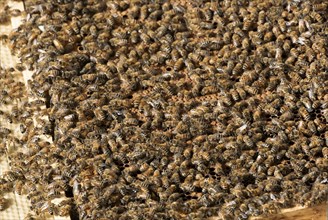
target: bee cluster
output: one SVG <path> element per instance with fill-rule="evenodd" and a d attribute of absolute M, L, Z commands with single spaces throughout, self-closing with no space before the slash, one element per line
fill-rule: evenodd
<path fill-rule="evenodd" d="M 23 143 L 21 136 L 23 132 L 16 132 L 15 129 L 22 122 L 23 114 L 21 105 L 25 105 L 28 103 L 21 97 L 26 97 L 24 89 L 24 83 L 18 80 L 17 81 L 17 76 L 21 73 L 13 68 L 5 69 L 0 66 L 0 141 L 0 162 L 6 159 L 5 156 L 7 156 L 7 158 L 11 158 L 11 153 L 15 151 L 15 149 L 19 148 Z M 0 179 L 0 211 L 6 210 L 10 204 L 10 200 L 4 197 L 6 193 L 13 190 L 14 186 L 14 180 L 16 180 L 16 176 L 18 177 L 23 174 L 20 170 L 15 168 L 16 169 L 4 171 L 0 170 L 2 176 Z"/>
<path fill-rule="evenodd" d="M 25 22 L 8 37 L 13 50 L 27 67 L 36 71 L 29 82 L 30 90 L 40 98 L 28 107 L 46 105 L 46 109 L 37 109 L 40 115 L 49 118 L 48 123 L 40 119 L 39 126 L 26 131 L 27 152 L 18 154 L 19 159 L 11 167 L 21 167 L 21 176 L 9 180 L 19 179 L 31 201 L 32 208 L 37 214 L 44 213 L 67 215 L 76 209 L 81 219 L 203 219 L 214 215 L 226 219 L 246 219 L 251 216 L 276 212 L 280 209 L 299 204 L 309 206 L 326 200 L 328 191 L 328 100 L 327 15 L 327 3 L 316 1 L 271 0 L 267 1 L 228 0 L 222 1 L 144 1 L 140 0 L 122 1 L 87 0 L 83 1 L 64 0 L 50 1 L 26 0 L 27 17 Z M 53 138 L 53 145 L 36 137 L 42 133 Z M 65 194 L 68 198 L 56 206 L 52 200 Z"/>

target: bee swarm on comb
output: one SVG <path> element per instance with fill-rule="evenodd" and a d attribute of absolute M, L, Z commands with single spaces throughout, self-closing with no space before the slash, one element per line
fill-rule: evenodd
<path fill-rule="evenodd" d="M 21 141 L 26 149 L 12 155 L 12 170 L 1 177 L 0 188 L 11 188 L 21 194 L 27 194 L 31 202 L 31 208 L 36 214 L 69 215 L 76 209 L 80 219 L 200 219 L 216 216 L 226 219 L 243 219 L 264 214 L 275 213 L 284 208 L 300 205 L 311 206 L 324 201 L 328 194 L 328 102 L 327 13 L 327 4 L 323 1 L 249 1 L 245 0 L 215 1 L 192 1 L 92 0 L 61 0 L 42 2 L 35 0 L 25 0 L 27 20 L 8 37 L 12 50 L 26 67 L 35 71 L 28 88 L 38 99 L 13 108 L 7 118 L 20 122 Z M 0 105 L 10 101 L 7 96 L 18 91 L 0 91 Z M 11 131 L 1 126 L 0 136 L 8 136 Z M 52 137 L 53 143 L 39 139 L 39 134 Z M 55 204 L 52 199 L 67 196 L 63 202 Z M 32 117 L 38 117 L 37 125 L 33 124 Z M 8 83 L 12 79 L 0 77 Z"/>

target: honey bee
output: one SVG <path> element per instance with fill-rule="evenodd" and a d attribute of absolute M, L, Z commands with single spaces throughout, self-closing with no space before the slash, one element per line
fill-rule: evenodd
<path fill-rule="evenodd" d="M 278 23 L 279 27 L 282 32 L 286 32 L 287 29 L 286 22 L 285 20 L 281 18 L 282 19 L 278 19 Z"/>
<path fill-rule="evenodd" d="M 7 128 L 3 127 L 0 127 L 0 135 L 9 135 L 11 132 L 11 130 Z"/>
<path fill-rule="evenodd" d="M 229 32 L 225 32 L 223 35 L 223 40 L 225 44 L 229 44 L 231 41 L 231 33 Z"/>
<path fill-rule="evenodd" d="M 277 60 L 281 62 L 282 61 L 283 51 L 281 48 L 276 48 L 276 52 L 275 57 Z"/>
<path fill-rule="evenodd" d="M 98 108 L 94 110 L 94 113 L 97 119 L 101 121 L 102 121 L 106 118 L 106 114 L 105 113 L 102 109 Z"/>
<path fill-rule="evenodd" d="M 319 4 L 315 4 L 312 6 L 315 11 L 323 11 L 327 9 L 327 4 L 325 3 L 317 3 Z"/>
<path fill-rule="evenodd" d="M 172 60 L 175 62 L 177 62 L 181 56 L 178 50 L 174 49 L 172 49 L 171 54 Z"/>
<path fill-rule="evenodd" d="M 258 14 L 258 23 L 261 24 L 265 23 L 266 19 L 266 15 L 265 11 L 261 10 Z"/>
<path fill-rule="evenodd" d="M 325 130 L 326 126 L 319 118 L 315 118 L 317 119 L 314 119 L 314 123 L 316 127 L 319 132 L 323 132 Z"/>
<path fill-rule="evenodd" d="M 323 21 L 323 20 L 322 16 L 318 13 L 314 11 L 313 10 L 310 14 L 310 17 L 316 20 L 317 22 L 322 23 Z"/>
<path fill-rule="evenodd" d="M 112 46 L 117 47 L 126 46 L 128 44 L 128 40 L 127 39 L 113 38 L 109 40 L 111 41 L 110 42 Z"/>
<path fill-rule="evenodd" d="M 309 121 L 311 117 L 308 111 L 305 107 L 301 107 L 299 110 L 300 115 L 307 121 Z"/>
<path fill-rule="evenodd" d="M 254 71 L 250 70 L 252 71 L 245 71 L 241 77 L 240 78 L 240 82 L 244 84 L 244 85 L 248 85 L 252 83 L 254 81 L 255 81 L 258 76 L 258 75 L 254 69 Z M 248 69 L 252 64 L 253 63 L 249 63 L 245 62 L 243 66 L 243 69 Z"/>
<path fill-rule="evenodd" d="M 328 147 L 323 147 L 322 150 L 323 157 L 327 159 L 328 157 Z"/>
<path fill-rule="evenodd" d="M 290 72 L 289 75 L 293 81 L 298 82 L 299 82 L 303 79 L 302 78 L 298 73 L 294 72 Z"/>
<path fill-rule="evenodd" d="M 184 67 L 185 63 L 183 59 L 184 58 L 179 58 L 175 63 L 173 69 L 175 70 L 173 71 L 178 71 L 182 69 Z"/>
<path fill-rule="evenodd" d="M 246 91 L 251 94 L 254 95 L 258 94 L 259 90 L 255 87 L 253 86 L 249 86 L 247 85 L 244 87 L 245 91 Z"/>
<path fill-rule="evenodd" d="M 70 204 L 65 204 L 67 205 L 61 205 L 59 209 L 59 216 L 67 216 L 71 213 L 72 207 Z"/>
<path fill-rule="evenodd" d="M 241 46 L 242 40 L 240 36 L 236 34 L 233 34 L 232 39 L 233 44 L 236 48 L 237 47 Z"/>
<path fill-rule="evenodd" d="M 8 35 L 4 34 L 0 34 L 0 42 L 4 43 L 5 44 L 9 43 L 9 39 Z"/>
<path fill-rule="evenodd" d="M 272 33 L 276 36 L 274 37 L 277 37 L 282 34 L 281 33 L 280 27 L 274 26 L 272 29 Z"/>
<path fill-rule="evenodd" d="M 318 100 L 314 100 L 312 104 L 312 107 L 314 110 L 319 108 L 321 105 L 320 101 Z M 311 95 L 313 94 L 309 94 L 309 96 L 311 100 L 316 99 Z"/>
<path fill-rule="evenodd" d="M 237 90 L 231 89 L 230 92 L 231 95 L 233 100 L 235 101 L 239 101 L 239 98 L 240 100 L 239 94 Z"/>
<path fill-rule="evenodd" d="M 312 62 L 314 60 L 315 56 L 315 55 L 314 51 L 310 48 L 306 50 L 306 54 L 309 62 Z"/>
<path fill-rule="evenodd" d="M 249 49 L 250 45 L 250 42 L 248 38 L 244 38 L 241 43 L 243 49 Z"/>
<path fill-rule="evenodd" d="M 323 170 L 327 169 L 328 165 L 328 159 L 326 158 L 317 158 L 315 162 L 316 166 L 321 170 Z"/>
<path fill-rule="evenodd" d="M 243 135 L 243 140 L 246 145 L 246 146 L 251 147 L 255 146 L 254 145 L 254 142 L 252 141 L 250 137 L 245 135 L 244 137 Z"/>
<path fill-rule="evenodd" d="M 219 184 L 220 184 L 221 188 L 226 189 L 227 189 L 231 186 L 229 186 L 231 183 L 230 179 L 227 177 L 222 177 Z"/>
<path fill-rule="evenodd" d="M 2 197 L 0 197 L 0 211 L 2 211 L 6 209 L 7 208 L 8 200 L 6 198 Z"/>
<path fill-rule="evenodd" d="M 53 43 L 56 49 L 62 53 L 63 53 L 65 49 L 62 43 L 57 39 L 56 39 L 52 41 L 54 42 Z"/>
<path fill-rule="evenodd" d="M 251 26 L 252 26 L 252 21 L 246 17 L 245 18 L 244 22 L 243 20 L 243 25 L 242 30 L 245 31 L 249 31 Z"/>
<path fill-rule="evenodd" d="M 273 214 L 278 212 L 279 208 L 274 202 L 271 202 L 267 203 L 263 205 L 263 209 L 264 213 L 266 213 Z"/>
<path fill-rule="evenodd" d="M 293 57 L 297 58 L 299 54 L 298 50 L 296 48 L 292 48 L 290 51 L 290 53 Z"/>

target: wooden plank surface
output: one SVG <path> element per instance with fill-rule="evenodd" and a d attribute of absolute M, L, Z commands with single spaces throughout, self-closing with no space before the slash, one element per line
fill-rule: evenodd
<path fill-rule="evenodd" d="M 327 208 L 328 208 L 327 204 L 323 204 L 308 208 L 298 209 L 293 211 L 289 211 L 279 214 L 277 214 L 261 218 L 261 219 L 274 220 L 326 220 L 328 219 L 327 212 Z"/>

